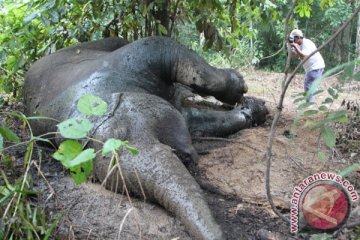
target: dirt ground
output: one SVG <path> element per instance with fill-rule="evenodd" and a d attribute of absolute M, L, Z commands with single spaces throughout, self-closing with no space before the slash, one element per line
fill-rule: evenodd
<path fill-rule="evenodd" d="M 265 188 L 265 163 L 264 156 L 266 149 L 270 127 L 279 97 L 283 74 L 247 70 L 242 72 L 249 87 L 249 95 L 264 99 L 270 112 L 268 119 L 264 125 L 241 131 L 225 139 L 215 138 L 194 138 L 194 144 L 200 155 L 199 168 L 191 171 L 204 190 L 206 198 L 217 222 L 221 225 L 227 239 L 322 239 L 317 235 L 312 235 L 306 232 L 300 235 L 291 235 L 289 226 L 273 213 L 268 203 Z M 159 206 L 136 199 L 128 199 L 127 197 L 104 190 L 99 184 L 90 182 L 79 186 L 74 185 L 61 166 L 50 159 L 48 150 L 43 150 L 44 159 L 42 165 L 47 181 L 34 181 L 44 192 L 39 203 L 53 216 L 59 213 L 64 214 L 61 223 L 55 234 L 57 239 L 191 239 L 180 222 Z M 284 105 L 283 113 L 279 122 L 273 143 L 271 175 L 271 191 L 276 207 L 289 219 L 290 201 L 294 187 L 303 179 L 311 174 L 323 171 L 339 172 L 354 163 L 360 161 L 360 156 L 355 153 L 343 153 L 337 149 L 328 149 L 319 138 L 319 132 L 306 130 L 303 125 L 308 119 L 301 118 L 296 126 L 292 129 L 293 121 L 297 113 L 297 106 L 293 102 L 296 94 L 302 92 L 302 77 L 299 73 L 291 84 Z M 359 99 L 360 85 L 352 85 L 344 87 L 344 92 L 340 94 L 340 99 L 353 100 Z M 355 239 L 354 230 L 343 229 L 334 233 L 330 238 L 337 239 Z M 360 175 L 356 172 L 347 177 L 359 192 Z M 321 86 L 325 89 L 338 83 L 336 77 L 330 77 Z M 353 206 L 353 215 L 349 221 L 355 221 L 360 215 L 356 202 Z M 327 96 L 326 90 L 317 97 L 317 104 L 321 103 Z M 327 161 L 320 161 L 317 156 L 319 150 L 325 153 Z M 332 109 L 341 108 L 340 104 L 333 104 Z"/>

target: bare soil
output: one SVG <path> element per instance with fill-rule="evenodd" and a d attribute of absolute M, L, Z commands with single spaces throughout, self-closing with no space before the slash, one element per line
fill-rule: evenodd
<path fill-rule="evenodd" d="M 289 226 L 273 213 L 268 203 L 265 190 L 265 162 L 264 157 L 270 128 L 279 98 L 283 74 L 247 70 L 243 72 L 249 88 L 249 95 L 264 99 L 270 111 L 268 119 L 264 125 L 241 131 L 232 135 L 225 139 L 211 138 L 194 139 L 194 144 L 200 155 L 198 168 L 190 170 L 203 188 L 210 207 L 228 239 L 314 239 L 319 236 L 306 233 L 294 236 L 290 234 Z M 75 185 L 60 165 L 50 158 L 51 151 L 44 149 L 42 153 L 42 170 L 48 181 L 35 178 L 35 185 L 44 191 L 38 203 L 54 217 L 61 213 L 63 217 L 54 235 L 55 239 L 190 239 L 180 221 L 159 206 L 136 199 L 129 199 L 125 196 L 109 192 L 96 183 L 89 182 L 79 186 Z M 301 93 L 303 76 L 298 74 L 291 85 L 285 100 L 283 112 L 273 142 L 271 176 L 271 192 L 277 207 L 285 216 L 289 218 L 290 201 L 293 189 L 300 181 L 311 174 L 323 171 L 338 172 L 360 160 L 360 156 L 355 152 L 342 152 L 337 149 L 328 149 L 320 139 L 318 131 L 308 131 L 304 126 L 305 121 L 314 121 L 319 117 L 301 118 L 295 128 L 291 128 L 297 113 L 297 105 L 293 103 L 296 94 Z M 349 100 L 359 100 L 360 88 L 357 84 L 346 88 L 339 98 Z M 332 235 L 333 239 L 356 239 L 354 230 L 342 229 Z M 348 178 L 359 192 L 360 175 L 355 171 Z M 330 77 L 321 86 L 325 89 L 338 83 L 336 77 Z M 356 202 L 350 221 L 356 221 L 360 216 Z M 319 150 L 325 153 L 328 161 L 320 161 L 317 156 Z M 327 96 L 326 90 L 317 97 L 318 106 Z M 334 110 L 342 107 L 339 103 L 331 105 Z M 19 156 L 20 151 L 11 154 Z"/>

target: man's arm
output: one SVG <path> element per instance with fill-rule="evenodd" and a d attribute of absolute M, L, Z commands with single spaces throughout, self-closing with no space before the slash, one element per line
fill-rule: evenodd
<path fill-rule="evenodd" d="M 294 43 L 290 43 L 290 46 L 294 48 L 295 52 L 293 51 L 292 50 L 292 54 L 295 54 L 295 56 L 297 55 L 301 58 L 299 59 L 304 59 L 304 58 L 308 56 L 306 55 L 305 54 L 305 53 L 301 51 L 298 44 Z"/>

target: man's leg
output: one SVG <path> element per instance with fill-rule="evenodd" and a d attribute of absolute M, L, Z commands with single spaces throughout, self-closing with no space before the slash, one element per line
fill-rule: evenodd
<path fill-rule="evenodd" d="M 307 92 L 310 88 L 313 82 L 318 78 L 322 76 L 323 70 L 324 69 L 316 69 L 318 70 L 313 70 L 305 74 L 304 85 L 304 91 Z M 315 97 L 312 95 L 310 95 L 307 100 L 307 102 L 315 102 Z"/>

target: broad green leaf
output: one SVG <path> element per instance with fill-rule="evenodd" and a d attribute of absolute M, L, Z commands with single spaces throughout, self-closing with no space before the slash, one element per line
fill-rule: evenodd
<path fill-rule="evenodd" d="M 77 106 L 78 110 L 82 113 L 88 115 L 92 115 L 101 116 L 105 114 L 108 106 L 106 102 L 101 99 L 101 98 L 90 94 L 86 94 L 79 99 Z"/>
<path fill-rule="evenodd" d="M 320 5 L 321 10 L 324 10 L 325 6 L 327 2 L 327 0 L 321 0 Z"/>
<path fill-rule="evenodd" d="M 5 140 L 17 143 L 21 142 L 20 141 L 19 137 L 10 129 L 5 126 L 1 126 L 3 127 L 0 127 L 0 134 Z"/>
<path fill-rule="evenodd" d="M 47 17 L 41 17 L 42 22 L 45 27 L 48 28 L 51 26 L 51 23 Z"/>
<path fill-rule="evenodd" d="M 56 5 L 56 0 L 52 0 L 50 1 L 46 1 L 45 4 L 43 4 L 40 10 L 43 11 L 48 10 L 52 8 Z"/>
<path fill-rule="evenodd" d="M 77 157 L 82 151 L 83 150 L 83 146 L 77 141 L 73 140 L 67 140 L 63 142 L 62 142 L 59 147 L 57 151 L 53 154 L 53 158 L 57 160 L 63 162 L 61 163 L 66 163 L 71 161 Z"/>
<path fill-rule="evenodd" d="M 326 118 L 325 119 L 314 122 L 309 123 L 305 126 L 311 130 L 318 128 L 323 128 L 324 125 L 325 127 L 325 124 L 337 122 L 343 123 L 347 123 L 349 119 L 348 118 L 346 112 L 347 111 L 339 111 L 335 112 L 330 112 Z"/>
<path fill-rule="evenodd" d="M 322 104 L 319 108 L 320 111 L 328 111 L 328 110 L 327 106 L 323 105 Z"/>
<path fill-rule="evenodd" d="M 325 142 L 327 146 L 331 148 L 335 147 L 336 139 L 335 133 L 334 133 L 333 129 L 330 128 L 326 126 L 323 126 L 321 129 L 321 136 Z"/>
<path fill-rule="evenodd" d="M 336 89 L 330 87 L 329 89 L 328 87 L 328 93 L 335 99 L 339 98 L 338 97 L 338 94 Z"/>
<path fill-rule="evenodd" d="M 304 101 L 306 99 L 303 97 L 298 97 L 300 98 L 296 98 L 293 102 L 294 104 L 301 101 Z"/>
<path fill-rule="evenodd" d="M 339 122 L 344 123 L 348 122 L 347 112 L 345 111 L 338 111 L 334 112 L 330 112 L 328 116 L 327 116 L 325 120 L 327 120 L 329 122 Z"/>
<path fill-rule="evenodd" d="M 114 151 L 115 151 L 119 150 L 121 146 L 125 144 L 126 143 L 120 140 L 111 138 L 112 139 L 108 139 L 103 146 L 102 153 L 103 156 Z"/>
<path fill-rule="evenodd" d="M 72 177 L 76 184 L 80 184 L 86 181 L 88 177 L 92 172 L 93 164 L 92 160 L 95 158 L 96 154 L 94 153 L 94 149 L 89 149 L 82 151 L 83 147 L 80 143 L 74 140 L 67 140 L 60 144 L 59 149 L 53 154 L 53 158 L 57 160 L 61 161 L 64 167 L 70 170 Z"/>
<path fill-rule="evenodd" d="M 326 98 L 323 103 L 323 104 L 332 103 L 333 101 L 333 99 L 331 98 Z"/>
<path fill-rule="evenodd" d="M 320 151 L 318 153 L 318 158 L 319 160 L 324 162 L 325 160 L 326 162 L 327 158 L 325 154 L 326 153 L 324 153 Z"/>
<path fill-rule="evenodd" d="M 138 154 L 138 150 L 128 144 L 128 141 L 124 141 L 117 139 L 113 139 L 111 138 L 106 141 L 103 147 L 102 154 L 104 156 L 109 153 L 115 151 L 119 150 L 123 145 L 130 153 L 134 155 Z"/>
<path fill-rule="evenodd" d="M 62 136 L 66 138 L 78 139 L 86 137 L 87 133 L 93 128 L 92 123 L 87 119 L 82 119 L 73 118 L 66 120 L 57 125 Z"/>
<path fill-rule="evenodd" d="M 24 18 L 24 23 L 26 23 L 26 24 L 31 22 L 34 18 L 36 18 L 40 16 L 41 12 L 38 10 L 39 11 L 35 11 L 33 12 L 29 15 Z"/>
<path fill-rule="evenodd" d="M 308 110 L 304 112 L 304 116 L 310 116 L 318 113 L 320 111 L 316 110 Z"/>
<path fill-rule="evenodd" d="M 314 104 L 315 103 L 310 102 L 306 102 L 301 104 L 298 106 L 299 111 L 300 110 L 305 109 L 306 108 Z"/>
<path fill-rule="evenodd" d="M 55 23 L 59 21 L 59 15 L 57 11 L 52 9 L 53 10 L 48 11 L 48 13 L 51 17 L 52 22 Z"/>
<path fill-rule="evenodd" d="M 66 168 L 71 168 L 86 162 L 93 160 L 96 156 L 94 149 L 87 149 L 83 151 L 77 156 L 72 160 L 68 162 L 65 162 L 63 163 Z"/>
<path fill-rule="evenodd" d="M 93 168 L 93 161 L 88 161 L 78 165 L 71 168 L 70 167 L 70 172 L 73 179 L 76 184 L 80 184 L 87 181 L 88 178 L 92 172 Z"/>

